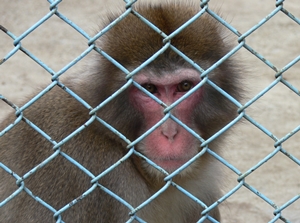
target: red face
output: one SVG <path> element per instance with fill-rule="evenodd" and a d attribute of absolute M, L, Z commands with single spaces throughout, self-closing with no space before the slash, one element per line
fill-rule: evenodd
<path fill-rule="evenodd" d="M 138 145 L 138 150 L 141 152 L 154 162 L 169 172 L 172 172 L 181 166 L 199 152 L 199 146 L 200 142 L 198 141 L 182 127 L 171 119 L 168 119 L 167 121 L 155 130 L 141 142 Z M 133 79 L 167 105 L 170 105 L 181 97 L 201 81 L 199 73 L 191 69 L 181 69 L 171 73 L 165 73 L 160 76 L 142 73 L 138 75 Z M 144 126 L 141 132 L 141 134 L 148 130 L 164 117 L 163 107 L 137 88 L 133 87 L 130 92 L 130 96 L 134 105 L 144 116 Z M 202 89 L 201 88 L 184 100 L 173 109 L 171 111 L 172 114 L 192 129 L 195 127 L 192 122 L 193 117 L 193 109 L 198 102 L 200 101 Z"/>

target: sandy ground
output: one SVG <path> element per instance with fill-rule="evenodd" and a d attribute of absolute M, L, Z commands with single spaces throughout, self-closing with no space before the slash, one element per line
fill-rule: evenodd
<path fill-rule="evenodd" d="M 52 17 L 22 41 L 22 45 L 54 70 L 58 71 L 82 52 L 87 47 L 85 39 L 62 21 L 56 17 Z M 250 46 L 265 57 L 279 69 L 281 69 L 300 54 L 300 27 L 283 13 L 279 13 L 251 35 L 246 40 Z M 300 103 L 298 95 L 291 91 L 284 85 L 280 83 L 246 110 L 247 114 L 274 134 L 277 138 L 281 138 L 300 125 Z M 279 153 L 246 178 L 246 182 L 258 190 L 270 199 L 278 206 L 284 205 L 287 201 L 300 194 L 300 167 L 283 154 Z M 51 76 L 33 61 L 21 52 L 17 52 L 14 56 L 0 66 L 0 94 L 18 105 L 24 96 L 33 91 L 38 85 L 51 83 Z M 247 171 L 274 150 L 274 141 L 253 125 L 246 121 L 235 129 L 235 136 L 230 140 L 225 149 L 225 157 L 228 161 L 242 172 Z M 223 218 L 223 222 L 241 222 L 258 223 L 269 222 L 273 217 L 274 208 L 246 188 L 243 187 L 220 205 Z M 245 0 L 211 0 L 210 5 L 215 9 L 240 32 L 244 33 L 275 9 L 275 1 Z M 0 24 L 5 27 L 17 37 L 49 12 L 49 5 L 47 1 L 33 1 L 25 0 L 21 1 L 1 0 L 0 15 Z M 115 6 L 123 7 L 124 3 L 120 0 L 91 0 L 87 1 L 73 0 L 64 0 L 58 10 L 91 35 L 97 26 L 97 21 L 106 10 L 111 10 Z M 249 91 L 249 99 L 255 96 L 274 81 L 275 72 L 246 50 L 242 49 L 240 53 L 249 72 L 245 74 Z M 282 211 L 283 216 L 291 222 L 300 222 L 300 199 Z M 284 73 L 284 79 L 300 90 L 300 62 Z M 300 160 L 299 139 L 299 132 L 282 144 L 283 148 Z M 5 57 L 14 47 L 10 38 L 0 31 L 0 58 Z M 287 0 L 284 7 L 300 19 L 300 4 L 298 0 Z M 228 170 L 228 185 L 224 191 L 228 192 L 238 184 L 236 174 Z M 0 119 L 12 109 L 0 100 Z M 84 63 L 81 62 L 67 72 L 74 73 Z"/>

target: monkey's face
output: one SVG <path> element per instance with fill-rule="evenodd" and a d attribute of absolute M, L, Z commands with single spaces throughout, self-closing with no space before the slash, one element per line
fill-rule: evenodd
<path fill-rule="evenodd" d="M 170 118 L 168 118 L 164 123 L 159 126 L 149 135 L 138 144 L 137 149 L 162 168 L 169 172 L 173 172 L 188 161 L 199 152 L 200 146 L 200 142 L 190 133 L 186 129 Z M 142 73 L 136 76 L 134 80 L 168 106 L 172 104 L 184 95 L 196 85 L 200 82 L 200 75 L 195 70 L 189 69 L 179 69 L 171 73 L 165 72 L 160 75 L 148 74 Z M 141 112 L 144 119 L 143 125 L 139 134 L 142 134 L 151 128 L 164 118 L 169 113 L 164 113 L 165 106 L 163 106 L 138 89 L 134 87 L 130 90 L 130 95 L 131 101 L 136 109 Z M 193 114 L 194 108 L 201 101 L 202 87 L 195 92 L 172 109 L 170 113 L 190 128 L 195 129 Z"/>
<path fill-rule="evenodd" d="M 184 126 L 188 127 L 206 140 L 223 127 L 236 116 L 236 107 L 206 81 L 207 79 L 235 98 L 239 98 L 240 92 L 238 81 L 238 74 L 234 60 L 228 59 L 208 74 L 205 84 L 175 106 L 170 109 L 168 107 L 196 86 L 201 80 L 199 72 L 193 69 L 191 64 L 187 61 L 171 47 L 162 52 L 138 74 L 132 78 L 159 99 L 162 103 L 156 101 L 134 86 L 123 93 L 107 108 L 105 114 L 101 117 L 106 117 L 108 123 L 111 123 L 130 140 L 135 140 L 150 129 L 155 129 L 136 145 L 136 149 L 167 171 L 173 172 L 195 156 L 201 149 L 201 140 L 188 132 Z M 133 70 L 137 68 L 148 60 L 166 45 L 163 35 L 152 29 L 134 15 L 130 14 L 116 25 L 100 38 L 97 44 L 100 48 L 128 70 Z M 208 15 L 203 15 L 171 39 L 171 45 L 177 49 L 205 70 L 214 64 L 230 51 L 231 47 L 227 42 L 221 26 Z M 164 34 L 169 35 L 199 12 L 192 7 L 187 11 L 183 11 L 179 5 L 176 11 L 181 16 L 176 16 L 168 10 L 164 11 L 156 7 L 152 7 L 145 11 L 141 8 L 137 8 L 138 12 L 161 30 Z M 124 74 L 119 71 L 117 67 L 108 60 L 104 60 L 101 64 L 101 73 L 106 74 L 104 78 L 110 88 L 100 95 L 104 98 L 97 101 L 96 105 L 121 88 L 127 80 Z M 142 161 L 144 169 L 151 173 L 154 168 L 148 167 L 147 161 Z M 194 164 L 204 166 L 205 159 L 198 159 Z M 184 124 L 178 124 L 175 119 L 179 120 Z M 118 17 L 113 16 L 111 22 Z M 98 89 L 106 89 L 104 85 Z M 191 169 L 191 165 L 184 171 Z"/>

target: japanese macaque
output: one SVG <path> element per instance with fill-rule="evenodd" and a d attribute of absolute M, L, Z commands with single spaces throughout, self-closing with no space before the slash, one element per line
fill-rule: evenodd
<path fill-rule="evenodd" d="M 0 189 L 2 201 L 23 185 L 25 189 L 0 208 L 0 222 L 53 222 L 57 221 L 85 223 L 98 222 L 125 222 L 136 216 L 135 223 L 142 220 L 152 223 L 189 223 L 199 221 L 203 216 L 220 221 L 220 214 L 217 206 L 204 215 L 200 214 L 205 210 L 200 204 L 180 191 L 171 184 L 168 188 L 146 205 L 136 211 L 131 211 L 148 199 L 166 184 L 164 178 L 175 171 L 202 151 L 201 141 L 184 128 L 185 125 L 206 140 L 236 117 L 237 109 L 233 103 L 207 83 L 196 89 L 201 80 L 201 73 L 169 47 L 154 60 L 134 75 L 133 80 L 148 91 L 142 92 L 136 84 L 132 84 L 96 112 L 97 116 L 112 126 L 132 142 L 151 128 L 167 114 L 164 110 L 192 89 L 196 91 L 169 111 L 173 115 L 134 146 L 135 151 L 139 152 L 166 171 L 160 171 L 134 152 L 117 167 L 98 180 L 98 186 L 89 193 L 83 194 L 94 186 L 93 175 L 97 176 L 127 154 L 130 149 L 125 141 L 96 119 L 90 124 L 84 125 L 93 116 L 88 109 L 61 88 L 57 86 L 23 112 L 23 116 L 52 138 L 47 139 L 23 121 L 19 123 L 0 138 L 0 161 L 25 180 L 17 183 L 15 178 L 0 168 Z M 98 47 L 131 72 L 148 59 L 165 45 L 161 33 L 155 31 L 131 13 L 95 42 Z M 170 43 L 202 68 L 207 69 L 231 50 L 227 33 L 217 21 L 206 13 L 199 18 L 171 39 Z M 94 108 L 131 80 L 126 74 L 101 55 L 95 52 L 92 65 L 86 72 L 81 73 L 74 79 L 70 78 L 62 82 Z M 222 172 L 219 162 L 208 153 L 204 153 L 189 166 L 173 177 L 172 181 L 209 206 L 221 198 Z M 199 6 L 186 2 L 172 1 L 168 3 L 146 4 L 134 5 L 133 9 L 152 23 L 168 36 L 199 11 Z M 240 76 L 238 64 L 234 59 L 230 58 L 208 74 L 208 79 L 236 99 L 240 99 Z M 219 154 L 221 149 L 223 135 L 209 143 L 209 148 Z M 80 133 L 67 140 L 58 148 L 53 147 L 80 127 L 85 127 Z M 102 27 L 106 26 L 116 19 L 119 14 L 111 12 L 103 21 Z M 126 206 L 103 190 L 102 185 L 130 204 Z M 13 114 L 1 123 L 0 131 L 13 122 L 17 117 Z M 61 152 L 44 166 L 38 166 L 57 151 Z M 70 157 L 88 170 L 88 174 L 66 158 Z M 31 197 L 39 198 L 52 207 L 49 209 Z M 29 176 L 23 176 L 37 166 L 37 172 Z M 55 216 L 54 213 L 69 204 L 70 207 Z M 159 103 L 150 97 L 151 93 L 164 103 Z M 179 119 L 184 125 L 177 124 L 172 117 Z M 33 194 L 28 194 L 29 189 Z"/>

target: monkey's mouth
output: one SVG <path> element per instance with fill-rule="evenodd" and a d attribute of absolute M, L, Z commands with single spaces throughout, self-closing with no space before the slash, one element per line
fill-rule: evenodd
<path fill-rule="evenodd" d="M 182 158 L 174 157 L 167 157 L 163 158 L 159 157 L 161 158 L 155 158 L 151 159 L 154 163 L 166 170 L 168 172 L 173 172 L 179 168 L 191 159 L 187 157 Z"/>

